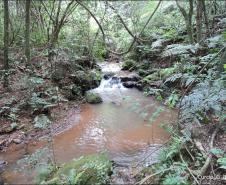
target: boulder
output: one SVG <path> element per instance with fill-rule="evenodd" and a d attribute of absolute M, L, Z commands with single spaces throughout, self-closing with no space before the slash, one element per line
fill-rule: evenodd
<path fill-rule="evenodd" d="M 122 76 L 118 77 L 121 79 L 121 83 L 122 82 L 134 81 L 135 82 L 141 80 L 141 78 L 138 74 L 134 73 L 132 74 L 131 74 L 127 76 Z"/>
<path fill-rule="evenodd" d="M 128 88 L 132 88 L 136 86 L 136 82 L 130 81 L 126 82 L 124 82 L 122 83 L 124 87 Z"/>
<path fill-rule="evenodd" d="M 93 104 L 101 103 L 103 101 L 99 94 L 98 93 L 88 92 L 87 92 L 85 96 L 87 102 Z"/>
<path fill-rule="evenodd" d="M 114 76 L 116 74 L 112 72 L 108 72 L 104 74 L 103 77 L 106 81 L 107 80 Z"/>
<path fill-rule="evenodd" d="M 101 78 L 101 73 L 98 71 L 97 70 L 93 71 L 86 71 L 86 72 L 81 70 L 79 71 L 78 71 L 74 74 L 70 76 L 70 77 L 74 83 L 75 85 L 76 83 L 76 85 L 81 87 L 83 93 L 88 90 L 92 89 L 99 86 L 100 82 L 102 77 Z"/>
<path fill-rule="evenodd" d="M 71 72 L 71 63 L 67 61 L 59 61 L 55 63 L 55 65 L 54 70 L 52 75 L 52 79 L 57 82 L 65 78 L 67 76 L 65 75 L 71 74 L 72 70 Z"/>

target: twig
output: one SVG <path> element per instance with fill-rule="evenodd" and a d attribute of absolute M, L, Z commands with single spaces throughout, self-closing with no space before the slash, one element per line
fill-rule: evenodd
<path fill-rule="evenodd" d="M 195 159 L 193 155 L 191 153 L 187 147 L 186 144 L 184 145 L 186 150 L 192 159 L 194 162 L 195 160 Z"/>
<path fill-rule="evenodd" d="M 168 168 L 161 171 L 155 173 L 148 176 L 147 176 L 140 181 L 135 184 L 138 184 L 140 185 L 143 184 L 149 179 L 153 177 L 162 173 L 165 173 L 167 171 L 172 170 L 172 166 L 171 168 Z"/>
<path fill-rule="evenodd" d="M 182 155 L 180 152 L 179 156 L 180 154 L 180 158 L 183 163 L 186 164 L 186 167 L 188 171 L 191 175 L 197 184 L 201 184 L 199 182 L 190 169 L 187 164 L 184 160 Z"/>
<path fill-rule="evenodd" d="M 156 149 L 154 150 L 150 153 L 143 159 L 136 164 L 137 165 L 133 167 L 136 167 L 142 162 L 145 160 L 155 152 L 157 152 L 159 150 L 171 141 L 172 138 L 170 137 L 168 140 Z"/>
<path fill-rule="evenodd" d="M 202 168 L 201 169 L 199 174 L 201 175 L 199 176 L 203 176 L 207 170 L 209 166 L 212 159 L 212 153 L 209 153 L 209 155 L 206 160 Z M 213 133 L 211 137 L 210 144 L 210 149 L 209 149 L 210 151 L 213 147 L 214 140 L 219 129 L 219 126 L 217 126 Z"/>

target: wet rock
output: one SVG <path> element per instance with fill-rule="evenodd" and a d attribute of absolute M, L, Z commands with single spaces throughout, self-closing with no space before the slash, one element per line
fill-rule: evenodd
<path fill-rule="evenodd" d="M 19 144 L 23 141 L 20 139 L 16 139 L 18 138 L 12 140 L 15 144 Z"/>
<path fill-rule="evenodd" d="M 105 73 L 103 76 L 104 79 L 107 80 L 114 76 L 115 74 L 112 72 L 107 72 L 109 73 Z"/>
<path fill-rule="evenodd" d="M 99 94 L 98 93 L 88 92 L 87 92 L 85 96 L 87 102 L 93 104 L 101 103 L 103 101 Z"/>
<path fill-rule="evenodd" d="M 135 86 L 138 90 L 142 91 L 144 87 L 142 83 L 141 82 L 137 82 L 135 85 Z"/>
<path fill-rule="evenodd" d="M 70 76 L 71 80 L 72 79 L 74 83 L 75 84 L 81 87 L 82 91 L 84 92 L 88 90 L 96 87 L 99 86 L 101 79 L 101 74 L 100 72 L 96 70 L 88 71 L 84 72 L 86 71 L 79 70 L 81 71 L 77 71 L 76 74 Z"/>
<path fill-rule="evenodd" d="M 132 88 L 136 86 L 136 82 L 130 81 L 126 82 L 124 82 L 122 83 L 124 87 L 128 88 Z"/>
<path fill-rule="evenodd" d="M 133 73 L 135 74 L 131 74 L 127 76 L 123 76 L 119 77 L 121 79 L 121 83 L 122 82 L 134 81 L 135 82 L 141 80 L 141 77 L 137 74 Z"/>

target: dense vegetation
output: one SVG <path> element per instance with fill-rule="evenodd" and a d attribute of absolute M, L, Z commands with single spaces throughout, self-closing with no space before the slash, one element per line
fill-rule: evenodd
<path fill-rule="evenodd" d="M 178 119 L 175 125 L 164 125 L 165 129 L 171 133 L 171 139 L 161 153 L 159 163 L 145 168 L 133 178 L 140 184 L 146 183 L 165 184 L 225 184 L 224 176 L 226 168 L 226 133 L 225 116 L 226 92 L 225 86 L 226 70 L 226 3 L 222 1 L 206 1 L 202 0 L 172 1 L 62 1 L 3 0 L 0 4 L 0 69 L 0 78 L 1 82 L 0 89 L 0 150 L 6 150 L 12 143 L 16 144 L 46 135 L 50 136 L 50 146 L 53 133 L 52 122 L 56 121 L 67 108 L 73 105 L 86 101 L 90 103 L 99 103 L 103 100 L 95 94 L 86 92 L 100 85 L 102 76 L 98 62 L 123 62 L 121 69 L 136 72 L 136 78 L 124 81 L 123 86 L 130 88 L 138 88 L 147 96 L 153 96 L 170 108 L 178 110 Z M 89 173 L 95 173 L 97 183 L 107 184 L 111 175 L 112 165 L 105 156 L 99 155 L 80 159 L 59 169 L 55 165 L 53 159 L 51 165 L 46 167 L 39 182 L 83 184 L 90 183 Z M 59 116 L 55 111 L 62 112 Z M 207 177 L 221 177 L 213 179 Z M 94 163 L 90 162 L 95 157 Z"/>

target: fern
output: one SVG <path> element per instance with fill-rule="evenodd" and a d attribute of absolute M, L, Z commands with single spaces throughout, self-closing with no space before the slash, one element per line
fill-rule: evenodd
<path fill-rule="evenodd" d="M 175 92 L 177 91 L 173 91 L 172 93 L 168 98 L 166 102 L 167 105 L 171 108 L 175 107 L 177 102 L 178 102 L 179 98 L 179 95 Z"/>
<path fill-rule="evenodd" d="M 223 114 L 224 108 L 221 104 L 226 101 L 226 91 L 224 88 L 224 80 L 221 78 L 211 82 L 209 79 L 204 81 L 204 82 L 198 84 L 196 88 L 187 96 L 185 96 L 182 102 L 181 113 L 181 121 L 185 123 L 192 122 L 190 123 L 197 122 L 195 123 L 207 122 L 208 117 L 208 113 L 212 113 L 220 117 Z"/>
<path fill-rule="evenodd" d="M 47 128 L 50 124 L 51 122 L 48 118 L 48 117 L 43 114 L 36 116 L 34 120 L 34 127 L 37 128 L 43 129 Z"/>

